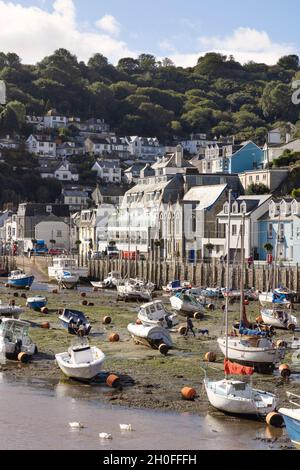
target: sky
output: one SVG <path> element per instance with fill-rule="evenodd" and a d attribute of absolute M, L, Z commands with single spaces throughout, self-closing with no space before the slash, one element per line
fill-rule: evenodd
<path fill-rule="evenodd" d="M 86 61 L 96 52 L 103 53 L 114 65 L 121 57 L 136 57 L 141 53 L 151 53 L 158 58 L 169 57 L 179 66 L 194 66 L 200 56 L 210 51 L 214 51 L 233 56 L 242 63 L 253 61 L 275 64 L 281 56 L 295 53 L 300 55 L 300 30 L 298 26 L 300 10 L 300 0 L 205 0 L 36 0 L 0 0 L 0 51 L 17 53 L 25 63 L 35 63 L 62 46 L 77 55 L 78 59 Z"/>

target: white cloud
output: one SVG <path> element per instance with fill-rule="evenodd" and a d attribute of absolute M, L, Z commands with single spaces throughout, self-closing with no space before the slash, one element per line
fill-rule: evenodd
<path fill-rule="evenodd" d="M 270 65 L 277 63 L 278 59 L 284 55 L 297 53 L 296 49 L 292 44 L 279 43 L 273 42 L 269 36 L 265 31 L 260 31 L 249 28 L 238 28 L 231 36 L 223 37 L 214 36 L 208 37 L 201 37 L 198 39 L 199 45 L 199 52 L 186 54 L 178 52 L 172 55 L 171 59 L 177 64 L 185 67 L 190 66 L 194 66 L 197 62 L 198 58 L 208 52 L 218 52 L 228 56 L 233 55 L 238 62 L 245 63 L 251 61 L 262 63 L 266 63 Z"/>
<path fill-rule="evenodd" d="M 4 52 L 15 52 L 23 59 L 23 63 L 35 63 L 59 48 L 65 48 L 76 54 L 79 59 L 85 61 L 95 53 L 100 52 L 109 58 L 112 62 L 116 62 L 121 57 L 138 55 L 137 51 L 131 51 L 125 42 L 107 34 L 108 29 L 104 32 L 81 30 L 76 21 L 76 10 L 73 0 L 57 0 L 53 2 L 53 11 L 49 12 L 40 7 L 27 7 L 14 3 L 0 0 L 0 50 Z M 117 22 L 111 22 L 110 25 L 115 25 L 114 33 L 115 35 L 119 27 Z"/>
<path fill-rule="evenodd" d="M 106 14 L 108 15 L 105 15 L 101 18 L 95 23 L 98 28 L 113 36 L 118 36 L 120 33 L 121 26 L 114 16 L 110 15 Z"/>

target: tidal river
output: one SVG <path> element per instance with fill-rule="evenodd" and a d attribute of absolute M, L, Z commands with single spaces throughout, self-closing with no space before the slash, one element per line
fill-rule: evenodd
<path fill-rule="evenodd" d="M 130 450 L 171 450 L 234 449 L 275 449 L 279 447 L 278 443 L 271 442 L 273 436 L 263 423 L 227 418 L 217 418 L 210 415 L 200 416 L 185 414 L 164 413 L 155 411 L 136 410 L 104 405 L 98 402 L 80 399 L 72 392 L 72 385 L 60 383 L 51 387 L 42 382 L 27 384 L 23 382 L 8 382 L 0 372 L 0 449 L 45 449 Z M 80 421 L 85 425 L 85 429 L 73 430 L 69 427 L 69 422 Z M 134 432 L 120 432 L 119 424 L 131 424 Z M 99 432 L 111 433 L 113 439 L 109 441 L 100 441 Z"/>

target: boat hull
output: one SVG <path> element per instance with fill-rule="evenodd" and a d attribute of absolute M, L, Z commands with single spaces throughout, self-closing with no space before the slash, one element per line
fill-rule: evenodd
<path fill-rule="evenodd" d="M 149 346 L 154 349 L 158 349 L 160 344 L 164 344 L 169 348 L 173 348 L 173 343 L 169 333 L 166 329 L 160 326 L 154 325 L 156 326 L 138 325 L 133 323 L 128 325 L 127 329 L 135 341 L 135 342 Z"/>
<path fill-rule="evenodd" d="M 74 366 L 68 363 L 64 360 L 65 356 L 65 352 L 61 354 L 56 354 L 55 357 L 59 367 L 66 376 L 73 379 L 85 381 L 90 381 L 96 377 L 102 370 L 103 364 L 105 358 L 101 357 L 100 359 L 88 364 L 88 363 L 81 364 Z"/>
<path fill-rule="evenodd" d="M 44 297 L 44 299 L 32 298 L 34 299 L 28 298 L 26 304 L 29 308 L 35 310 L 39 310 L 47 305 L 47 301 Z"/>
<path fill-rule="evenodd" d="M 32 286 L 34 280 L 34 276 L 29 276 L 27 277 L 17 279 L 9 278 L 8 279 L 8 284 L 10 287 L 19 288 L 27 288 Z"/>
<path fill-rule="evenodd" d="M 300 450 L 300 419 L 298 418 L 293 417 L 292 414 L 293 410 L 279 409 L 279 413 L 283 416 L 287 431 L 288 434 L 292 442 L 296 448 Z"/>

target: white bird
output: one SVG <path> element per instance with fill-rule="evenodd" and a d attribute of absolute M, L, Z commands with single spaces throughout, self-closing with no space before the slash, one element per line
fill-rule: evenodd
<path fill-rule="evenodd" d="M 132 425 L 130 424 L 120 424 L 120 430 L 130 431 L 134 430 L 132 428 Z"/>
<path fill-rule="evenodd" d="M 76 429 L 80 429 L 84 428 L 84 425 L 82 423 L 78 422 L 70 422 L 69 425 L 71 428 Z"/>
<path fill-rule="evenodd" d="M 99 438 L 102 439 L 112 439 L 112 435 L 107 433 L 99 433 Z"/>

